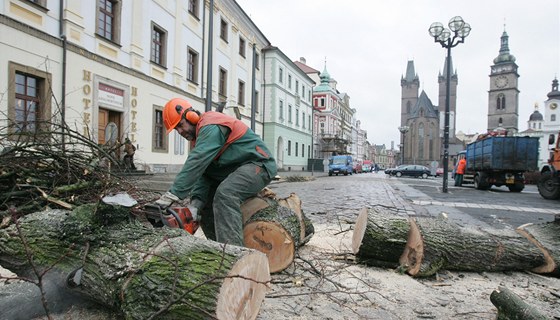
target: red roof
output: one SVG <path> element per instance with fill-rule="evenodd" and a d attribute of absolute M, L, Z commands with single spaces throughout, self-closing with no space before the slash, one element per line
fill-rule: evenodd
<path fill-rule="evenodd" d="M 319 71 L 310 67 L 305 64 L 298 61 L 294 61 L 294 64 L 298 66 L 301 70 L 307 74 L 314 73 L 320 73 Z"/>

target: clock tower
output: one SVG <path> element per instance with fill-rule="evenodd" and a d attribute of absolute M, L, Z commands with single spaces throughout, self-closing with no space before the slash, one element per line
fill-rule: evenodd
<path fill-rule="evenodd" d="M 552 89 L 547 95 L 548 99 L 545 101 L 544 124 L 544 129 L 548 131 L 552 131 L 557 132 L 560 128 L 560 99 L 559 82 L 556 77 L 552 82 Z"/>
<path fill-rule="evenodd" d="M 519 99 L 518 80 L 519 76 L 515 57 L 509 53 L 508 35 L 505 30 L 501 37 L 501 44 L 499 54 L 493 61 L 495 63 L 491 67 L 488 111 L 488 122 L 487 129 L 490 131 L 500 127 L 507 130 L 509 135 L 518 132 L 518 121 Z"/>

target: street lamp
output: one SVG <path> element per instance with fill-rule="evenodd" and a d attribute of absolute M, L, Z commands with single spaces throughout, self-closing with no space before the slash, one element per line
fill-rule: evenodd
<path fill-rule="evenodd" d="M 435 42 L 439 43 L 442 47 L 447 49 L 447 53 L 446 64 L 447 68 L 446 81 L 446 90 L 444 135 L 443 182 L 443 187 L 442 191 L 447 194 L 448 190 L 448 184 L 449 136 L 449 124 L 450 102 L 451 54 L 451 49 L 459 44 L 464 42 L 464 40 L 469 34 L 471 30 L 471 26 L 467 23 L 459 16 L 455 16 L 448 22 L 449 29 L 445 28 L 440 22 L 435 22 L 430 26 L 429 31 Z"/>
<path fill-rule="evenodd" d="M 404 164 L 404 159 L 405 141 L 405 134 L 409 131 L 410 127 L 408 126 L 402 126 L 398 128 L 402 135 L 402 140 L 401 144 L 402 148 L 401 153 L 401 165 Z"/>

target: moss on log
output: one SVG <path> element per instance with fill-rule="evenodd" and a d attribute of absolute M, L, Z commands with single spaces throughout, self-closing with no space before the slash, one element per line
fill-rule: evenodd
<path fill-rule="evenodd" d="M 521 299 L 520 297 L 510 290 L 504 287 L 499 287 L 499 289 L 493 291 L 490 296 L 490 299 L 494 306 L 496 306 L 498 310 L 498 320 L 545 320 L 550 318 L 541 313 L 535 308 L 531 306 Z"/>
<path fill-rule="evenodd" d="M 399 264 L 399 259 L 402 253 L 405 249 L 408 237 L 409 227 L 407 218 L 397 216 L 383 212 L 376 208 L 363 208 L 360 212 L 355 224 L 352 240 L 352 249 L 354 253 L 362 263 L 378 266 L 396 268 Z"/>
<path fill-rule="evenodd" d="M 80 207 L 72 212 L 56 210 L 35 213 L 26 216 L 18 221 L 19 231 L 14 224 L 0 231 L 0 260 L 4 266 L 22 270 L 30 267 L 26 252 L 31 252 L 34 265 L 44 268 L 54 265 L 56 269 L 68 273 L 82 266 L 83 272 L 77 290 L 96 301 L 121 313 L 128 319 L 148 318 L 169 319 L 185 318 L 192 319 L 218 318 L 231 319 L 237 318 L 252 319 L 256 317 L 266 291 L 265 283 L 269 280 L 268 261 L 262 253 L 250 249 L 224 245 L 198 238 L 178 229 L 157 229 L 149 228 L 135 221 L 129 221 L 128 211 L 102 205 Z"/>

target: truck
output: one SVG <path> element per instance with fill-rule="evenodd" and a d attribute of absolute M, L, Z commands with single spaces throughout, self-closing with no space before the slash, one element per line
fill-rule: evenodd
<path fill-rule="evenodd" d="M 537 184 L 539 193 L 543 198 L 551 200 L 560 199 L 560 131 L 557 135 L 551 134 L 548 141 L 549 145 L 555 145 L 550 153 L 550 157 L 547 164 L 540 169 L 540 177 Z"/>
<path fill-rule="evenodd" d="M 463 183 L 472 183 L 477 190 L 486 190 L 490 188 L 494 185 L 498 187 L 505 185 L 512 192 L 521 192 L 525 186 L 525 180 L 524 173 L 528 171 L 538 171 L 538 155 L 539 139 L 535 137 L 490 136 L 468 144 L 465 153 L 467 163 L 465 173 L 463 177 Z"/>
<path fill-rule="evenodd" d="M 341 174 L 348 175 L 348 174 L 352 175 L 353 169 L 353 161 L 352 156 L 348 155 L 334 155 L 329 160 L 329 176 Z"/>

